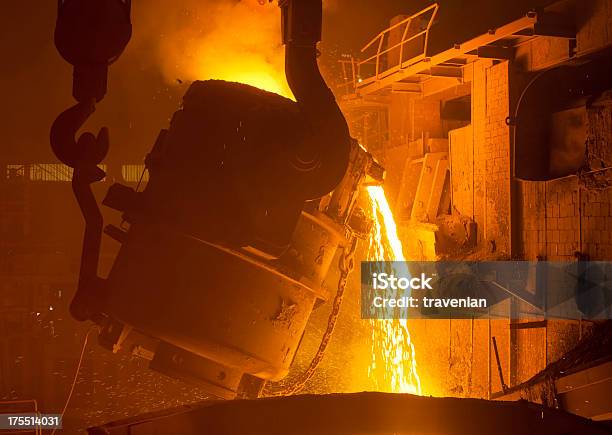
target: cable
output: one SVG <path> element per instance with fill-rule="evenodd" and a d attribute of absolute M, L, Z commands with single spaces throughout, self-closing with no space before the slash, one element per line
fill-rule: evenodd
<path fill-rule="evenodd" d="M 90 333 L 94 330 L 98 329 L 98 325 L 95 325 L 90 328 L 85 336 L 80 354 L 80 355 L 75 373 L 69 393 L 61 413 L 61 420 L 63 420 L 64 415 L 70 402 L 72 396 L 77 382 L 79 373 L 82 365 L 83 359 L 87 344 Z M 51 433 L 51 435 L 55 435 L 57 428 L 55 428 Z"/>

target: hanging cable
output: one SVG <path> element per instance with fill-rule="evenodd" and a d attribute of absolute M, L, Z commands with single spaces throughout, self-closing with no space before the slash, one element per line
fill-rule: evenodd
<path fill-rule="evenodd" d="M 98 325 L 93 325 L 88 331 L 84 338 L 81 350 L 80 355 L 74 377 L 65 403 L 61 413 L 61 419 L 62 421 L 68 407 L 76 385 L 82 364 L 90 333 L 94 330 L 98 329 Z M 51 435 L 55 435 L 57 428 L 52 431 Z"/>

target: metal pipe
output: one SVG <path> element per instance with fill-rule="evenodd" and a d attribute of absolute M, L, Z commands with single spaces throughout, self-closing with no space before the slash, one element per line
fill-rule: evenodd
<path fill-rule="evenodd" d="M 291 159 L 291 163 L 295 169 L 301 172 L 312 172 L 309 182 L 304 188 L 309 199 L 318 198 L 333 190 L 341 180 L 348 166 L 351 139 L 347 123 L 331 91 L 326 84 L 320 72 L 317 61 L 317 44 L 321 39 L 322 13 L 322 1 L 302 0 L 280 0 L 279 5 L 282 11 L 282 22 L 283 42 L 285 46 L 285 71 L 288 83 L 306 120 L 310 125 L 310 136 L 297 145 L 295 152 Z"/>

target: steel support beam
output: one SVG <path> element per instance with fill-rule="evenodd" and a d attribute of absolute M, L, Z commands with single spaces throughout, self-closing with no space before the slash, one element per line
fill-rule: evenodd
<path fill-rule="evenodd" d="M 538 20 L 534 25 L 532 29 L 525 29 L 517 33 L 518 35 L 533 36 L 545 36 L 572 39 L 576 39 L 576 27 L 573 21 L 564 15 L 550 12 L 546 12 L 539 15 Z"/>
<path fill-rule="evenodd" d="M 514 48 L 506 47 L 486 45 L 486 46 L 477 47 L 476 54 L 479 58 L 493 59 L 498 60 L 510 60 L 514 58 Z"/>

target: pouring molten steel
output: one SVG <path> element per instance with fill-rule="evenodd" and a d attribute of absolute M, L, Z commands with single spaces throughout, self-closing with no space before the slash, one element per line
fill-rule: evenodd
<path fill-rule="evenodd" d="M 369 370 L 369 375 L 377 385 L 379 391 L 402 393 L 421 394 L 421 384 L 417 370 L 416 353 L 410 334 L 405 316 L 395 316 L 391 313 L 386 313 L 381 320 L 377 319 L 370 320 L 372 327 L 372 358 Z M 368 186 L 367 190 L 371 201 L 371 212 L 374 219 L 374 225 L 368 251 L 368 261 L 405 261 L 402 244 L 398 237 L 396 225 L 382 186 Z"/>

